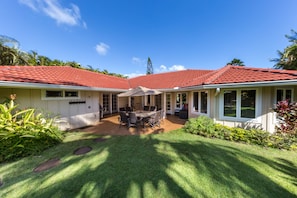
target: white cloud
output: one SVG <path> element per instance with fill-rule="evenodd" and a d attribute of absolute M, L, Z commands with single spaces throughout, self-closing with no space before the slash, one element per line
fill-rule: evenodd
<path fill-rule="evenodd" d="M 160 66 L 160 67 L 156 69 L 154 73 L 162 73 L 166 72 L 177 71 L 186 70 L 185 66 L 181 65 L 174 65 L 168 68 L 167 66 L 163 65 Z M 130 78 L 140 76 L 147 75 L 144 73 L 131 73 L 129 74 L 124 74 L 124 76 L 128 76 L 128 78 Z M 134 56 L 132 60 L 139 60 L 136 58 Z"/>
<path fill-rule="evenodd" d="M 141 58 L 136 57 L 132 57 L 132 63 L 138 65 L 143 65 L 145 61 L 146 60 L 142 60 Z"/>
<path fill-rule="evenodd" d="M 128 74 L 124 74 L 124 76 L 127 76 L 129 78 L 133 78 L 134 77 L 146 75 L 147 74 L 141 73 L 132 73 Z"/>
<path fill-rule="evenodd" d="M 43 13 L 53 19 L 59 24 L 64 24 L 72 26 L 81 25 L 85 28 L 87 27 L 85 22 L 81 19 L 80 11 L 79 7 L 74 4 L 70 4 L 70 8 L 65 8 L 61 6 L 58 0 L 19 0 L 19 2 L 29 7 L 33 10 L 38 12 L 39 11 Z"/>
<path fill-rule="evenodd" d="M 35 4 L 39 3 L 33 0 L 19 0 L 19 2 L 26 5 L 35 11 L 39 11 L 38 10 L 37 8 L 39 6 Z"/>
<path fill-rule="evenodd" d="M 186 70 L 186 68 L 182 65 L 174 65 L 168 69 L 170 70 L 168 71 L 177 71 Z"/>
<path fill-rule="evenodd" d="M 159 73 L 173 71 L 177 71 L 186 70 L 185 66 L 181 65 L 174 65 L 170 67 L 164 66 L 166 65 L 161 65 L 157 70 L 156 68 L 156 72 Z"/>
<path fill-rule="evenodd" d="M 99 55 L 106 55 L 108 50 L 109 50 L 110 47 L 106 44 L 101 42 L 101 43 L 96 45 L 96 50 Z"/>

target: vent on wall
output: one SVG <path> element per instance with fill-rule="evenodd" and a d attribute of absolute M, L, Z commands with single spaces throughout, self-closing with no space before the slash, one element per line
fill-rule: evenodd
<path fill-rule="evenodd" d="M 85 104 L 87 102 L 85 101 L 70 101 L 69 104 Z"/>

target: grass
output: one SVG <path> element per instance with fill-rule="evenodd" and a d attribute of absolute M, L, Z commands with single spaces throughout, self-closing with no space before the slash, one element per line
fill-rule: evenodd
<path fill-rule="evenodd" d="M 297 197 L 297 153 L 295 152 L 277 150 L 213 139 L 209 139 L 190 134 L 183 133 L 179 130 L 168 133 L 155 135 L 106 137 L 106 141 L 98 143 L 91 140 L 97 136 L 85 133 L 69 133 L 64 143 L 43 152 L 41 156 L 33 156 L 24 158 L 14 162 L 0 164 L 0 178 L 4 184 L 0 187 L 0 197 L 4 198 L 9 197 L 94 197 L 229 197 Z M 32 171 L 37 165 L 51 158 L 60 158 L 62 162 L 59 166 L 37 174 Z M 84 155 L 73 155 L 73 151 L 80 146 L 91 146 L 94 150 Z"/>

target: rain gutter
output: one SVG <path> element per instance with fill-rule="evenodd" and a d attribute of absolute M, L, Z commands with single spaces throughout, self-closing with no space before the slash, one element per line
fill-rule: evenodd
<path fill-rule="evenodd" d="M 177 87 L 171 88 L 157 89 L 158 90 L 162 92 L 175 92 L 188 91 L 200 89 L 203 89 L 203 86 L 199 85 L 201 86 L 186 87 Z"/>
<path fill-rule="evenodd" d="M 276 86 L 284 86 L 297 85 L 297 81 L 296 79 L 294 80 L 290 80 L 272 81 L 267 81 L 255 82 L 239 83 L 235 83 L 217 84 L 203 85 L 203 88 L 207 89 L 207 88 L 211 89 L 212 88 L 228 88 L 233 87 L 231 88 L 238 87 L 259 87 Z"/>
<path fill-rule="evenodd" d="M 127 89 L 123 89 L 107 88 L 90 87 L 84 86 L 80 86 L 62 85 L 52 84 L 34 83 L 19 82 L 7 81 L 0 81 L 0 87 L 7 88 L 21 88 L 40 89 L 61 89 L 74 90 L 93 91 L 98 91 L 117 92 L 122 92 L 127 91 Z"/>

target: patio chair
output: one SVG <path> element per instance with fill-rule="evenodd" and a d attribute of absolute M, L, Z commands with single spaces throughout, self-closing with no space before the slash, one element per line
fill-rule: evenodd
<path fill-rule="evenodd" d="M 120 113 L 118 114 L 121 116 L 117 119 L 119 119 L 119 125 L 120 123 L 119 127 L 123 126 L 121 125 L 128 126 L 129 122 L 128 117 L 125 111 L 120 111 Z"/>
<path fill-rule="evenodd" d="M 150 107 L 148 106 L 144 106 L 143 110 L 145 111 L 149 111 Z"/>
<path fill-rule="evenodd" d="M 126 108 L 126 112 L 128 112 L 128 113 L 133 111 L 133 108 L 128 106 Z"/>
<path fill-rule="evenodd" d="M 129 127 L 134 126 L 138 128 L 141 123 L 141 120 L 138 119 L 135 112 L 129 112 L 128 124 L 128 128 L 131 128 Z"/>
<path fill-rule="evenodd" d="M 157 107 L 155 106 L 150 106 L 150 111 L 156 111 L 157 109 Z"/>
<path fill-rule="evenodd" d="M 183 108 L 179 111 L 179 118 L 184 119 L 188 119 L 188 104 L 184 104 Z"/>
<path fill-rule="evenodd" d="M 166 118 L 166 115 L 164 110 L 163 109 L 159 111 L 162 113 L 160 113 L 161 115 L 160 119 L 161 123 L 163 123 L 165 118 Z"/>
<path fill-rule="evenodd" d="M 124 107 L 120 107 L 119 110 L 122 111 L 126 111 L 126 108 Z"/>
<path fill-rule="evenodd" d="M 155 114 L 148 119 L 147 123 L 150 127 L 154 128 L 156 126 L 160 127 L 161 119 L 161 111 L 157 111 Z"/>

